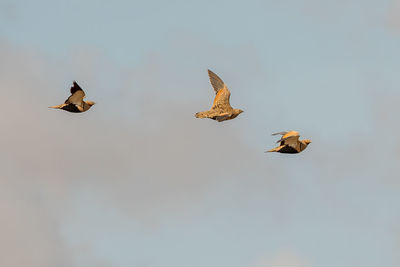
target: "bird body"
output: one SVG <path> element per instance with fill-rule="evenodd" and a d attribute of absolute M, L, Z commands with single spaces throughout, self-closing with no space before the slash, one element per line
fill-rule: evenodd
<path fill-rule="evenodd" d="M 66 111 L 74 113 L 79 113 L 84 112 L 90 109 L 95 103 L 92 101 L 84 101 L 83 99 L 85 98 L 85 94 L 81 87 L 74 80 L 72 88 L 70 89 L 71 95 L 63 104 L 49 107 L 49 108 L 60 109 L 66 110 Z"/>
<path fill-rule="evenodd" d="M 280 138 L 277 142 L 277 143 L 281 144 L 277 147 L 267 151 L 265 152 L 277 152 L 281 153 L 294 154 L 302 152 L 311 142 L 309 139 L 299 140 L 300 134 L 296 131 L 289 131 L 287 132 L 281 132 L 273 134 L 274 135 L 282 135 L 281 140 Z"/>
<path fill-rule="evenodd" d="M 239 114 L 243 112 L 242 110 L 232 108 L 230 104 L 230 92 L 225 83 L 214 73 L 210 70 L 208 70 L 209 79 L 215 91 L 216 95 L 214 99 L 213 104 L 210 110 L 196 113 L 195 116 L 197 118 L 209 118 L 215 120 L 219 122 L 236 118 Z"/>

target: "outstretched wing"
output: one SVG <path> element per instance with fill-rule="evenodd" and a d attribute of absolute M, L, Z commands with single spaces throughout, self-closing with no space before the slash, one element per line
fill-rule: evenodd
<path fill-rule="evenodd" d="M 215 73 L 208 69 L 208 73 L 210 81 L 216 93 L 212 107 L 214 109 L 218 108 L 220 109 L 231 108 L 229 101 L 230 97 L 230 92 L 226 85 Z"/>
<path fill-rule="evenodd" d="M 297 145 L 299 137 L 300 137 L 299 133 L 296 131 L 290 131 L 286 132 L 282 132 L 273 134 L 273 135 L 277 135 L 279 134 L 283 135 L 281 139 L 276 142 L 279 143 L 280 141 L 280 145 L 288 145 L 296 147 L 295 146 Z"/>
<path fill-rule="evenodd" d="M 287 131 L 283 131 L 283 132 L 274 133 L 272 134 L 273 136 L 278 135 L 284 135 L 288 133 Z"/>
<path fill-rule="evenodd" d="M 70 90 L 71 94 L 71 95 L 65 102 L 65 104 L 69 104 L 82 105 L 82 102 L 85 96 L 85 94 L 81 87 L 80 87 L 74 80 L 73 85 Z"/>
<path fill-rule="evenodd" d="M 222 79 L 218 77 L 215 73 L 210 70 L 208 70 L 208 73 L 210 81 L 216 93 L 218 93 L 219 90 L 225 88 L 226 86 Z"/>

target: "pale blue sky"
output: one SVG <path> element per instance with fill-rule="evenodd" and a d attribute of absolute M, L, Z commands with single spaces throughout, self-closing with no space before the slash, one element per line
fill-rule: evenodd
<path fill-rule="evenodd" d="M 400 227 L 400 187 L 399 178 L 400 142 L 396 134 L 400 129 L 398 125 L 400 23 L 394 15 L 400 11 L 399 0 L 371 1 L 196 1 L 0 1 L 0 96 L 4 104 L 0 107 L 2 134 L 0 158 L 4 165 L 0 196 L 4 225 L 0 230 L 0 266 L 10 266 L 201 267 L 205 266 L 254 267 L 352 267 L 399 266 Z M 222 123 L 195 119 L 193 114 L 210 106 L 214 94 L 207 77 L 207 67 L 216 72 L 230 87 L 232 106 L 246 111 L 236 119 Z M 276 138 L 270 133 L 294 129 L 314 142 L 302 153 L 297 155 L 263 154 L 265 150 L 274 146 Z M 73 80 L 77 80 L 86 91 L 87 99 L 98 103 L 85 114 L 70 114 L 46 109 L 63 101 Z"/>

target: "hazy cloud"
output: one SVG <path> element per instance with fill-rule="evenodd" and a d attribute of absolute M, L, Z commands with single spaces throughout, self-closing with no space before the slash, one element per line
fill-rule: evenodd
<path fill-rule="evenodd" d="M 400 1 L 396 0 L 391 0 L 388 5 L 387 12 L 385 17 L 386 19 L 385 24 L 389 26 L 392 30 L 397 31 L 400 29 L 400 19 L 398 15 L 400 10 Z"/>
<path fill-rule="evenodd" d="M 278 252 L 277 251 L 276 255 L 269 257 L 264 258 L 254 265 L 254 267 L 308 267 L 312 266 L 303 259 L 296 254 L 290 251 L 283 250 Z"/>
<path fill-rule="evenodd" d="M 129 82 L 117 84 L 114 96 L 111 81 L 116 81 L 121 73 L 130 74 L 129 70 L 123 69 L 111 71 L 110 62 L 93 52 L 76 54 L 69 63 L 58 62 L 36 52 L 16 48 L 3 40 L 0 51 L 2 61 L 0 68 L 0 97 L 3 101 L 0 110 L 5 116 L 1 116 L 2 133 L 0 158 L 4 166 L 2 170 L 2 217 L 7 218 L 0 232 L 3 237 L 1 260 L 4 266 L 70 266 L 74 249 L 65 244 L 60 231 L 64 223 L 73 220 L 74 208 L 71 201 L 86 191 L 143 224 L 153 224 L 163 214 L 177 214 L 189 207 L 191 202 L 203 199 L 208 190 L 235 177 L 242 176 L 257 169 L 265 173 L 272 173 L 274 167 L 263 162 L 262 151 L 257 157 L 240 136 L 240 129 L 232 123 L 218 124 L 212 121 L 196 120 L 193 114 L 200 108 L 207 108 L 212 100 L 212 90 L 207 82 L 202 90 L 209 91 L 201 103 L 188 96 L 179 96 L 179 90 L 161 93 L 162 85 L 155 82 L 160 80 L 158 68 L 168 65 L 151 58 L 134 71 L 136 86 Z M 89 112 L 82 114 L 72 114 L 48 109 L 47 106 L 62 103 L 67 96 L 75 72 L 88 97 L 99 103 Z M 182 79 L 179 86 L 185 90 L 190 90 L 190 83 L 181 67 L 179 75 Z M 130 89 L 137 86 L 148 92 L 138 93 L 139 99 L 123 99 L 135 95 Z M 131 119 L 122 113 L 126 110 L 132 115 Z M 272 178 L 267 175 L 264 180 L 267 185 Z M 119 102 L 128 106 L 118 109 Z M 62 80 L 65 75 L 71 80 Z"/>
<path fill-rule="evenodd" d="M 396 127 L 395 97 L 371 103 L 368 107 L 377 107 L 370 121 L 375 131 L 342 133 L 349 139 L 342 138 L 338 141 L 329 132 L 321 135 L 308 129 L 303 134 L 314 141 L 305 152 L 294 157 L 263 153 L 274 141 L 266 127 L 270 128 L 254 104 L 272 103 L 266 110 L 279 122 L 285 114 L 275 99 L 258 99 L 269 80 L 255 48 L 251 45 L 225 47 L 202 41 L 194 37 L 180 37 L 168 44 L 167 51 L 152 51 L 128 66 L 116 63 L 95 49 L 83 46 L 72 51 L 67 59 L 49 57 L 35 50 L 22 49 L 4 41 L 0 41 L 0 97 L 3 101 L 0 107 L 2 131 L 0 159 L 3 165 L 0 191 L 2 217 L 6 218 L 4 227 L 0 227 L 0 235 L 5 237 L 0 244 L 1 249 L 0 266 L 71 266 L 79 263 L 112 265 L 94 252 L 92 241 L 71 245 L 62 229 L 87 215 L 79 209 L 85 197 L 122 213 L 126 219 L 153 230 L 164 217 L 184 218 L 195 204 L 206 200 L 215 192 L 227 191 L 226 201 L 242 213 L 253 208 L 269 215 L 268 219 L 283 228 L 302 212 L 322 221 L 334 213 L 337 218 L 346 217 L 347 227 L 374 227 L 376 219 L 386 223 L 387 218 L 371 218 L 373 213 L 364 202 L 372 198 L 384 204 L 390 201 L 379 197 L 387 186 L 380 181 L 382 173 L 394 178 L 398 172 L 397 161 L 390 160 L 399 142 L 385 150 L 376 140 L 389 139 L 390 131 L 378 135 L 377 129 Z M 210 107 L 213 95 L 206 73 L 207 67 L 215 70 L 228 84 L 232 92 L 232 104 L 246 111 L 234 121 L 219 124 L 209 120 L 196 120 L 193 113 Z M 87 99 L 96 101 L 97 105 L 85 114 L 74 114 L 48 109 L 48 106 L 62 103 L 68 95 L 68 89 L 74 79 L 78 80 L 87 93 Z M 277 255 L 270 255 L 257 266 L 310 266 L 295 253 L 285 251 Z M 316 120 L 317 128 L 325 131 L 330 121 Z M 304 94 L 295 99 L 297 104 L 311 96 Z M 263 135 L 258 145 L 248 142 Z M 215 210 L 224 204 L 212 203 Z M 259 121 L 247 119 L 258 115 Z M 388 160 L 381 159 L 381 155 L 387 155 Z M 288 118 L 299 114 L 289 113 Z M 87 253 L 79 255 L 81 250 Z"/>

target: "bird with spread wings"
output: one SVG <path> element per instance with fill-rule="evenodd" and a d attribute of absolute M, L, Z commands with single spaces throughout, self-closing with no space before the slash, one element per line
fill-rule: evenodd
<path fill-rule="evenodd" d="M 49 107 L 49 108 L 60 109 L 66 110 L 66 111 L 75 113 L 79 113 L 84 112 L 91 108 L 95 103 L 96 102 L 90 101 L 84 101 L 83 99 L 85 98 L 85 94 L 81 87 L 78 85 L 76 81 L 74 81 L 72 86 L 70 90 L 71 94 L 68 99 L 64 102 L 64 104 Z"/>
<path fill-rule="evenodd" d="M 300 135 L 297 131 L 289 131 L 285 132 L 281 132 L 272 134 L 275 135 L 282 135 L 281 139 L 280 139 L 276 142 L 281 144 L 277 147 L 273 149 L 266 151 L 267 152 L 273 152 L 286 153 L 293 154 L 302 152 L 311 142 L 311 140 L 307 139 L 301 140 L 299 139 Z"/>
<path fill-rule="evenodd" d="M 209 118 L 215 120 L 219 122 L 236 118 L 239 114 L 243 112 L 243 110 L 237 109 L 233 109 L 230 104 L 229 99 L 230 101 L 230 92 L 228 88 L 224 82 L 215 73 L 208 69 L 208 73 L 211 84 L 216 94 L 213 104 L 210 110 L 196 113 L 195 116 L 197 118 Z"/>

